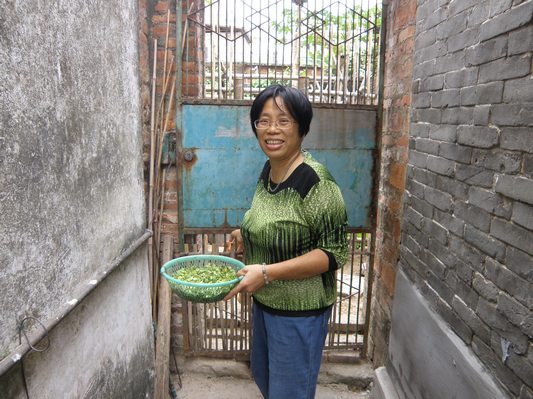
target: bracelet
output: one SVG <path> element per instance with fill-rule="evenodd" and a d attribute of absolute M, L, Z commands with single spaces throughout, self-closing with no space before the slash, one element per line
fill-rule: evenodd
<path fill-rule="evenodd" d="M 264 263 L 262 263 L 262 272 L 265 285 L 265 286 L 269 284 L 270 283 L 268 277 L 266 268 L 266 264 Z"/>

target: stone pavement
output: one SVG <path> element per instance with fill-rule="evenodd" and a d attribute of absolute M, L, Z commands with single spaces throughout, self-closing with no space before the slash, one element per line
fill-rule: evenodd
<path fill-rule="evenodd" d="M 193 359 L 177 358 L 180 371 L 180 377 L 176 374 L 171 375 L 172 380 L 178 399 L 263 399 L 251 376 L 247 363 L 230 360 L 208 359 Z M 369 392 L 372 384 L 373 372 L 372 364 L 365 362 L 354 364 L 323 363 L 319 376 L 319 385 L 317 389 L 316 399 L 366 399 L 370 398 Z"/>

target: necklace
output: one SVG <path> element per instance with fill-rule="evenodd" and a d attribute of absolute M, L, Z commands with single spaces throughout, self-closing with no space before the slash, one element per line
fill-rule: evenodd
<path fill-rule="evenodd" d="M 271 187 L 272 167 L 270 168 L 267 186 L 267 190 L 272 193 L 277 190 L 277 189 L 282 182 L 286 179 L 291 168 L 298 158 L 301 152 L 299 152 L 289 165 L 283 177 L 278 184 L 277 184 L 273 187 Z"/>

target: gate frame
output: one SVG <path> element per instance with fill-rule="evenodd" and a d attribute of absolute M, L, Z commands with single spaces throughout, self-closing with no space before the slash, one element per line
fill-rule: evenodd
<path fill-rule="evenodd" d="M 370 227 L 361 229 L 348 228 L 349 233 L 370 233 L 370 245 L 367 284 L 365 320 L 364 324 L 363 341 L 359 356 L 362 360 L 367 358 L 369 329 L 370 325 L 372 294 L 374 282 L 374 260 L 376 244 L 378 198 L 380 180 L 382 135 L 383 117 L 383 100 L 385 49 L 388 5 L 382 0 L 381 7 L 381 21 L 378 59 L 379 63 L 376 75 L 377 81 L 377 105 L 357 104 L 343 104 L 323 103 L 313 104 L 313 107 L 319 107 L 341 109 L 362 109 L 375 110 L 377 118 L 376 125 L 376 147 L 373 151 L 374 163 L 372 173 L 373 184 L 371 198 L 371 207 L 369 213 Z M 183 255 L 185 235 L 198 232 L 198 229 L 185 227 L 183 215 L 183 198 L 181 194 L 183 177 L 182 156 L 182 144 L 183 140 L 182 123 L 183 119 L 182 108 L 183 104 L 213 104 L 246 105 L 251 106 L 252 100 L 230 100 L 190 99 L 184 100 L 182 90 L 182 75 L 181 70 L 183 55 L 183 47 L 177 44 L 175 53 L 177 69 L 176 77 L 175 104 L 176 138 L 176 150 L 177 202 L 179 250 Z M 187 310 L 189 305 L 182 299 L 183 321 L 183 341 L 185 356 L 203 356 L 233 358 L 239 360 L 249 360 L 249 352 L 245 352 L 242 356 L 234 353 L 230 356 L 224 355 L 215 355 L 211 352 L 191 352 L 189 345 L 189 330 Z M 179 3 L 176 9 L 176 43 L 182 43 L 183 25 L 182 27 L 183 10 Z M 202 229 L 203 234 L 226 234 L 237 227 L 228 227 Z M 334 356 L 329 356 L 326 352 L 323 356 L 324 361 L 337 361 Z M 353 362 L 344 357 L 340 357 L 341 362 Z M 334 348 L 328 348 L 328 352 Z"/>

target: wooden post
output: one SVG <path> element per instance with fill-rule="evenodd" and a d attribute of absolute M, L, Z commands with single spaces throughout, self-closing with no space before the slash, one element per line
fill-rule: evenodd
<path fill-rule="evenodd" d="M 157 39 L 154 39 L 154 56 L 152 76 L 152 87 L 151 110 L 151 142 L 150 146 L 149 189 L 148 220 L 148 228 L 153 231 L 153 202 L 154 192 L 155 144 L 156 143 L 155 136 L 155 102 L 156 84 L 157 52 Z M 148 243 L 148 264 L 150 272 L 151 293 L 152 307 L 152 319 L 155 320 L 155 306 L 156 298 L 154 294 L 157 280 L 154 280 L 154 270 L 155 264 L 153 250 L 154 237 L 152 236 Z"/>
<path fill-rule="evenodd" d="M 298 89 L 302 91 L 303 93 L 307 95 L 308 93 L 308 78 L 306 77 L 298 77 Z"/>
<path fill-rule="evenodd" d="M 169 399 L 169 381 L 170 375 L 169 368 L 170 346 L 171 305 L 171 290 L 166 280 L 160 275 L 160 287 L 158 293 L 158 316 L 156 332 L 155 353 L 155 368 L 154 399 Z M 173 258 L 173 238 L 169 235 L 163 235 L 163 263 L 167 262 Z"/>

